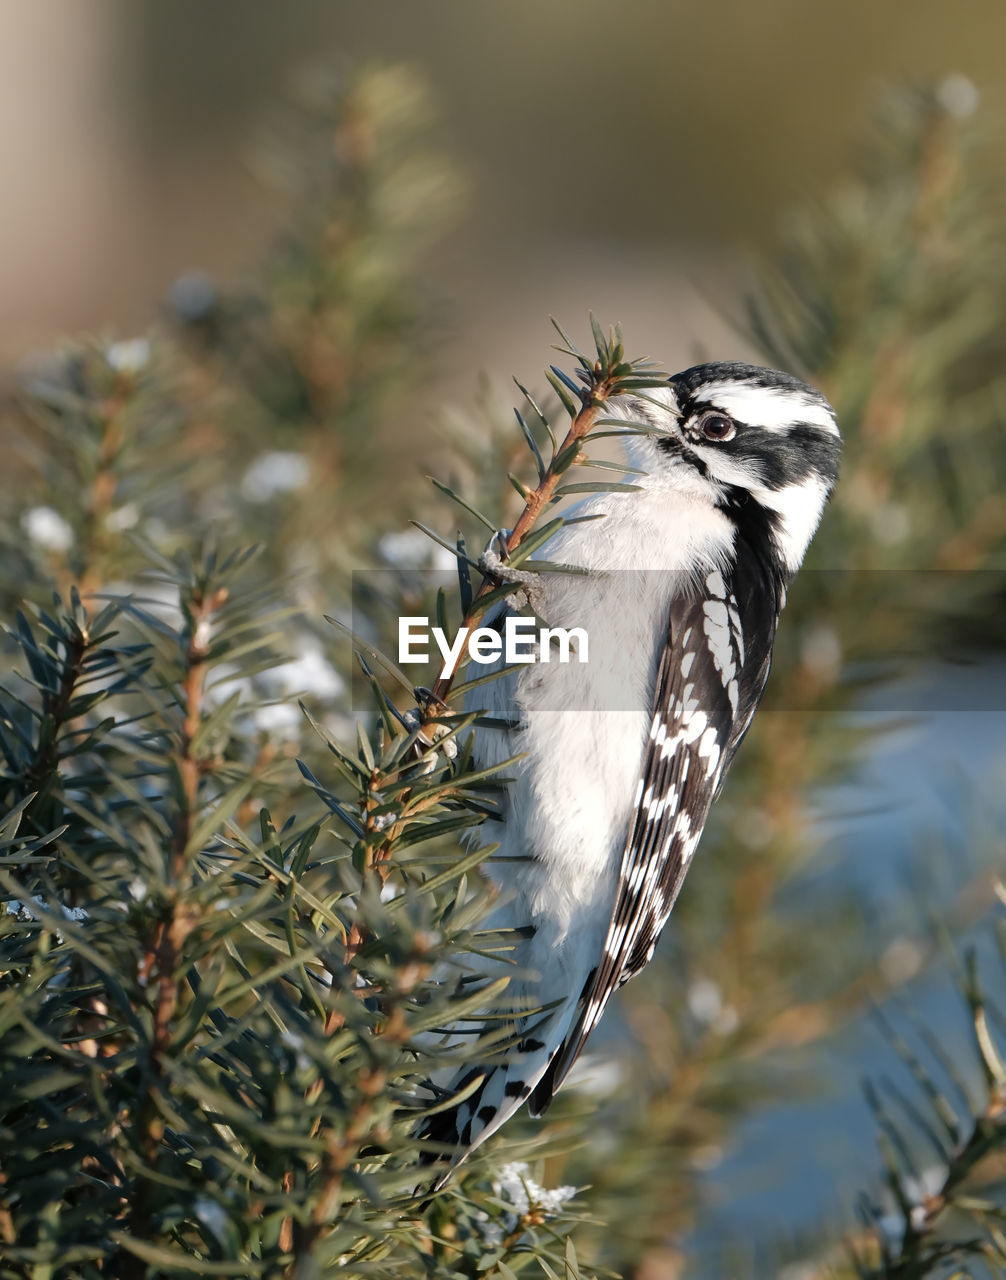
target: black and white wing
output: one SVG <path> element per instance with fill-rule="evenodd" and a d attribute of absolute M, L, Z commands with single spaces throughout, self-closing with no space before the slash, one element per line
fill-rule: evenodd
<path fill-rule="evenodd" d="M 768 675 L 773 641 L 784 596 L 784 582 L 764 566 L 748 562 L 740 574 L 710 573 L 694 595 L 673 602 L 666 641 L 658 667 L 650 731 L 622 862 L 614 908 L 601 959 L 584 986 L 577 1019 L 531 1099 L 531 1111 L 540 1114 L 579 1054 L 614 991 L 647 964 L 673 906 L 721 781 L 761 698 Z"/>

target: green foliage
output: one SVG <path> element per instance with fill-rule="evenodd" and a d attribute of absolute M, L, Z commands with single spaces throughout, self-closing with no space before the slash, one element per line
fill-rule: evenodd
<path fill-rule="evenodd" d="M 0 722 L 0 902 L 0 1274 L 11 1277 L 201 1275 L 303 1277 L 339 1272 L 471 1275 L 540 1255 L 578 1275 L 556 1228 L 568 1212 L 527 1174 L 522 1208 L 484 1175 L 426 1205 L 415 1195 L 431 1182 L 415 1132 L 425 1107 L 447 1104 L 420 1084 L 488 1050 L 478 1037 L 445 1039 L 438 1029 L 492 1003 L 495 992 L 472 982 L 466 955 L 507 945 L 480 927 L 489 897 L 475 870 L 486 849 L 457 854 L 457 831 L 477 826 L 500 782 L 474 772 L 455 742 L 471 719 L 440 727 L 435 746 L 374 687 L 377 710 L 345 749 L 341 682 L 303 605 L 367 536 L 361 509 L 378 474 L 366 458 L 376 423 L 401 396 L 419 320 L 408 272 L 423 239 L 421 191 L 439 183 L 437 164 L 422 166 L 409 142 L 418 102 L 410 82 L 386 72 L 359 80 L 304 127 L 335 142 L 334 154 L 311 152 L 312 191 L 305 215 L 250 293 L 231 300 L 216 294 L 184 328 L 129 342 L 71 349 L 33 365 L 6 428 L 23 482 L 6 490 L 4 601 L 9 613 Z M 268 538 L 259 550 L 230 550 L 258 535 Z M 317 387 L 339 367 L 341 386 Z M 307 718 L 289 704 L 303 690 Z"/>
<path fill-rule="evenodd" d="M 865 1280 L 894 1280 L 937 1275 L 950 1264 L 956 1269 L 983 1262 L 991 1275 L 1002 1274 L 1006 1264 L 1006 1237 L 1002 1229 L 1004 1174 L 1006 1070 L 990 1024 L 990 1014 L 979 978 L 976 952 L 971 949 L 959 977 L 961 993 L 967 1005 L 974 1037 L 971 1049 L 979 1067 L 980 1085 L 971 1088 L 962 1080 L 964 1063 L 949 1057 L 930 1037 L 922 1036 L 932 1068 L 917 1053 L 906 1038 L 885 1020 L 885 1033 L 926 1099 L 924 1108 L 917 1107 L 895 1083 L 884 1080 L 884 1093 L 870 1085 L 867 1098 L 875 1115 L 893 1213 L 887 1214 L 866 1199 L 860 1208 L 873 1236 L 856 1254 L 857 1273 Z M 1001 928 L 999 979 L 1006 956 Z"/>
<path fill-rule="evenodd" d="M 352 757 L 333 745 L 333 757 L 368 797 L 357 818 L 318 788 L 350 835 L 292 819 L 280 832 L 249 794 L 262 783 L 241 724 L 250 707 L 238 693 L 218 701 L 206 695 L 224 666 L 230 683 L 246 681 L 260 662 L 262 599 L 242 586 L 249 557 L 210 555 L 175 572 L 181 614 L 171 626 L 128 599 L 106 606 L 91 621 L 78 597 L 67 615 L 21 622 L 17 638 L 29 675 L 14 694 L 3 740 L 6 794 L 2 1018 L 5 1275 L 39 1275 L 38 1267 L 75 1266 L 79 1275 L 211 1274 L 319 1275 L 338 1260 L 421 1266 L 437 1243 L 407 1227 L 418 1171 L 409 1100 L 433 1063 L 462 1061 L 471 1053 L 440 1048 L 430 1032 L 493 995 L 463 988 L 463 954 L 491 944 L 477 935 L 486 893 L 468 891 L 468 874 L 485 850 L 442 862 L 428 848 L 443 832 L 478 822 L 487 781 L 463 769 L 456 783 L 442 747 L 417 749 L 417 734 L 388 716 Z M 379 881 L 393 870 L 401 880 L 397 897 L 383 901 Z M 387 866 L 379 879 L 371 870 L 377 848 Z"/>

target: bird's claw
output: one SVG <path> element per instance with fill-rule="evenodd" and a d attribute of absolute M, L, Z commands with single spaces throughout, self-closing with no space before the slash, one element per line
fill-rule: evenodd
<path fill-rule="evenodd" d="M 511 530 L 504 529 L 496 532 L 490 539 L 478 562 L 479 568 L 485 576 L 500 585 L 512 585 L 520 589 L 505 597 L 507 605 L 516 612 L 520 611 L 528 605 L 537 616 L 543 617 L 544 592 L 539 574 L 510 566 L 507 562 L 508 551 L 507 546 Z"/>

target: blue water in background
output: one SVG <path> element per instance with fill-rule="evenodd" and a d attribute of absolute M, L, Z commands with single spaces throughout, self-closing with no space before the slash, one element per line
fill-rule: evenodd
<path fill-rule="evenodd" d="M 998 657 L 961 664 L 932 664 L 917 677 L 878 688 L 842 719 L 866 731 L 868 746 L 844 783 L 824 788 L 813 798 L 821 847 L 788 893 L 783 908 L 799 915 L 801 902 L 852 891 L 880 944 L 900 938 L 926 939 L 927 917 L 939 918 L 981 870 L 1006 873 L 1003 851 L 1006 811 L 1006 705 L 997 692 L 1006 689 L 1006 662 Z M 769 1241 L 787 1237 L 795 1241 L 824 1222 L 839 1235 L 853 1226 L 855 1197 L 863 1191 L 878 1193 L 881 1167 L 876 1141 L 876 1123 L 863 1095 L 862 1080 L 890 1077 L 928 1115 L 921 1092 L 873 1018 L 860 1016 L 828 1040 L 800 1053 L 779 1054 L 780 1069 L 808 1085 L 800 1100 L 766 1106 L 738 1126 L 721 1162 L 704 1177 L 705 1206 L 700 1227 L 686 1246 L 694 1276 L 773 1277 L 779 1274 L 766 1251 Z M 979 1097 L 979 1076 L 966 1009 L 947 962 L 937 954 L 883 1009 L 955 1101 L 959 1097 L 912 1029 L 903 1007 L 948 1047 L 968 1049 L 954 1061 Z M 977 923 L 956 940 L 976 947 L 986 992 L 993 999 L 1005 978 L 988 924 Z M 932 1171 L 938 1160 L 934 1148 L 918 1144 L 919 1168 Z M 724 1243 L 734 1254 L 727 1270 L 722 1260 Z M 737 1255 L 749 1260 L 739 1271 Z"/>

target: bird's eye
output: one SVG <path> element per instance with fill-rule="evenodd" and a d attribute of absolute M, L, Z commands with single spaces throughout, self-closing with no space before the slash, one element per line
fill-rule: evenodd
<path fill-rule="evenodd" d="M 697 429 L 707 440 L 722 441 L 732 438 L 736 431 L 736 426 L 732 419 L 722 414 L 709 412 L 702 415 L 697 424 Z"/>

